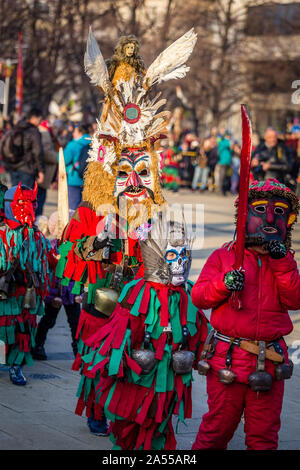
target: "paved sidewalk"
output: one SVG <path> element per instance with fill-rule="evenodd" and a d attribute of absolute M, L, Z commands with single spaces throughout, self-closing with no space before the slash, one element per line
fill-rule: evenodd
<path fill-rule="evenodd" d="M 17 387 L 10 383 L 6 366 L 0 366 L 0 449 L 87 450 L 111 449 L 111 443 L 107 437 L 96 437 L 90 434 L 84 417 L 79 417 L 74 414 L 76 399 L 75 395 L 79 380 L 78 373 L 71 371 L 72 358 L 71 337 L 65 314 L 62 308 L 55 326 L 49 333 L 46 344 L 48 360 L 43 362 L 36 361 L 33 367 L 25 367 L 24 372 L 28 379 L 27 387 Z M 167 194 L 168 202 L 193 203 L 203 203 L 205 211 L 205 235 L 203 249 L 195 250 L 190 279 L 195 280 L 209 254 L 223 243 L 232 239 L 234 229 L 233 220 L 233 197 L 219 197 L 211 194 L 198 196 L 182 189 L 179 194 Z M 300 365 L 295 365 L 293 378 L 286 382 L 286 390 L 282 415 L 282 424 L 280 434 L 279 449 L 300 449 Z M 195 371 L 193 389 L 193 419 L 187 420 L 186 427 L 180 422 L 178 437 L 178 449 L 186 450 L 191 448 L 203 414 L 207 411 L 205 384 L 205 378 L 200 377 Z M 294 342 L 299 340 L 299 351 L 298 358 L 300 362 L 300 311 L 292 314 L 294 323 L 294 332 L 286 339 L 289 345 L 298 346 Z M 242 422 L 228 448 L 236 450 L 244 449 L 244 436 Z M 56 209 L 56 192 L 49 192 L 45 211 L 48 215 Z M 300 265 L 300 226 L 294 232 L 294 248 L 297 252 L 297 260 Z M 290 355 L 295 352 L 295 348 L 290 348 Z"/>

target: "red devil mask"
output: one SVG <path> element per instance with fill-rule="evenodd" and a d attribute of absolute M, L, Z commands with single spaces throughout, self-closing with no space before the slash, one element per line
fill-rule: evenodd
<path fill-rule="evenodd" d="M 249 188 L 248 198 L 248 219 L 246 229 L 246 246 L 257 245 L 263 245 L 273 240 L 282 241 L 289 250 L 291 243 L 291 229 L 296 220 L 299 209 L 299 199 L 289 188 L 274 179 L 269 179 L 261 182 L 256 181 L 252 182 Z M 237 199 L 236 205 L 239 203 Z"/>
<path fill-rule="evenodd" d="M 11 202 L 11 208 L 14 219 L 18 221 L 22 225 L 27 224 L 31 229 L 35 220 L 35 212 L 37 205 L 37 192 L 38 188 L 36 182 L 34 189 L 22 188 L 21 181 L 17 187 L 15 191 L 13 199 Z"/>

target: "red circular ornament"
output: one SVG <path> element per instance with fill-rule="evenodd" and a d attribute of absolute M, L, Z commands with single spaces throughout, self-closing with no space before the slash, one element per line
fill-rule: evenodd
<path fill-rule="evenodd" d="M 133 103 L 129 103 L 124 107 L 123 116 L 125 121 L 131 124 L 133 124 L 139 121 L 141 113 L 139 106 Z"/>

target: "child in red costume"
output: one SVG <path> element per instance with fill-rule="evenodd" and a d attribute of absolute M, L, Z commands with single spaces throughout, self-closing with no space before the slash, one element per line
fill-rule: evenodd
<path fill-rule="evenodd" d="M 287 347 L 282 337 L 291 333 L 293 326 L 287 310 L 296 310 L 300 308 L 300 278 L 293 252 L 290 248 L 291 241 L 290 232 L 299 211 L 299 201 L 295 194 L 288 188 L 273 179 L 263 182 L 254 182 L 250 185 L 248 203 L 248 220 L 246 228 L 246 242 L 244 264 L 244 272 L 233 270 L 236 248 L 235 243 L 227 244 L 210 255 L 192 291 L 192 301 L 198 308 L 207 309 L 212 308 L 211 323 L 215 331 L 207 343 L 211 342 L 206 360 L 208 364 L 207 387 L 209 412 L 204 415 L 192 449 L 226 449 L 244 413 L 247 450 L 269 450 L 277 448 L 284 388 L 284 378 L 290 378 L 292 371 L 292 365 L 288 358 Z M 231 297 L 232 291 L 239 291 L 242 308 L 237 311 L 233 306 Z M 284 357 L 283 363 L 273 362 L 272 351 Z M 254 347 L 253 352 L 249 352 L 249 346 Z"/>

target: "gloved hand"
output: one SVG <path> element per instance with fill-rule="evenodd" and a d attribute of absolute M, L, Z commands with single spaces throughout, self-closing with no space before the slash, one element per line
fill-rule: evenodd
<path fill-rule="evenodd" d="M 112 241 L 113 235 L 115 229 L 113 228 L 115 223 L 114 219 L 114 215 L 113 213 L 109 213 L 105 218 L 105 223 L 103 227 L 103 222 L 102 220 L 102 225 L 97 226 L 97 229 L 98 233 L 96 238 L 94 241 L 94 249 L 97 250 L 101 249 L 107 246 L 112 246 Z"/>
<path fill-rule="evenodd" d="M 271 258 L 276 259 L 284 258 L 287 254 L 287 250 L 285 246 L 282 241 L 276 240 L 271 240 L 268 245 L 268 248 Z"/>
<path fill-rule="evenodd" d="M 232 270 L 225 274 L 224 278 L 224 282 L 227 289 L 231 291 L 240 291 L 243 289 L 244 285 L 245 276 L 243 272 L 239 270 Z"/>
<path fill-rule="evenodd" d="M 102 249 L 109 244 L 110 240 L 108 236 L 107 232 L 102 232 L 106 234 L 106 237 L 102 237 L 102 239 L 98 237 L 96 237 L 93 243 L 93 247 L 95 251 Z"/>

